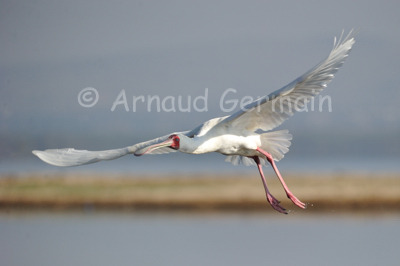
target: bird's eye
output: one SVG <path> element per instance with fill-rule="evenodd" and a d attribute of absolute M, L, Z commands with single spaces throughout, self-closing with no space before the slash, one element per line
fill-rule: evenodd
<path fill-rule="evenodd" d="M 174 141 L 179 142 L 180 140 L 177 136 L 176 138 L 175 136 Z"/>

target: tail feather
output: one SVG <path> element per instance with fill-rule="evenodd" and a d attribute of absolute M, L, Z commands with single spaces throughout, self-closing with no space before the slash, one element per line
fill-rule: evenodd
<path fill-rule="evenodd" d="M 261 148 L 271 154 L 275 161 L 277 161 L 281 160 L 284 156 L 284 154 L 288 152 L 291 144 L 292 136 L 289 132 L 288 130 L 281 130 L 279 131 L 275 131 L 264 133 L 260 135 L 261 143 Z"/>
<path fill-rule="evenodd" d="M 291 144 L 292 136 L 288 130 L 279 130 L 281 131 L 276 131 L 264 133 L 260 134 L 261 144 L 261 148 L 271 154 L 274 160 L 277 161 L 281 160 L 284 156 L 284 154 L 288 152 Z M 231 155 L 226 157 L 225 161 L 230 162 L 234 165 L 242 164 L 248 166 L 256 164 L 253 159 L 245 156 L 237 155 Z M 265 159 L 260 157 L 260 161 L 262 165 L 268 165 Z"/>

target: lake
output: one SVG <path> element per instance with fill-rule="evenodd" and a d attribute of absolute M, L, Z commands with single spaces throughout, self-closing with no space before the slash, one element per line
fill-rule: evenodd
<path fill-rule="evenodd" d="M 191 155 L 180 153 L 174 153 L 173 156 L 169 155 L 145 156 L 138 158 L 131 156 L 122 157 L 117 160 L 109 161 L 75 167 L 57 167 L 46 164 L 32 155 L 28 158 L 20 159 L 0 160 L 0 176 L 9 174 L 24 175 L 29 175 L 33 173 L 97 173 L 143 175 L 169 175 L 174 174 L 178 175 L 213 174 L 217 175 L 220 174 L 238 173 L 258 175 L 257 167 L 237 166 L 224 162 L 225 157 L 215 153 L 196 155 Z M 303 173 L 341 173 L 345 172 L 368 173 L 400 173 L 399 157 L 372 157 L 366 156 L 348 157 L 344 156 L 340 157 L 327 157 L 323 156 L 307 157 L 292 156 L 289 154 L 285 158 L 277 163 L 278 167 L 283 174 L 288 172 Z M 271 167 L 265 167 L 265 169 L 271 169 Z"/>
<path fill-rule="evenodd" d="M 357 265 L 398 265 L 400 258 L 400 214 L 377 213 L 369 214 L 346 214 L 334 213 L 302 214 L 295 212 L 285 216 L 277 213 L 247 212 L 217 213 L 168 212 L 113 212 L 87 211 L 78 212 L 11 211 L 7 212 L 3 210 L 0 214 L 0 250 L 1 264 L 10 266 L 17 265 L 59 266 L 66 265 L 176 265 Z"/>

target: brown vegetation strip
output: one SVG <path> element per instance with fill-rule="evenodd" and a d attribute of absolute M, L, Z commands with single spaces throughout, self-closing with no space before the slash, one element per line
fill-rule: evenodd
<path fill-rule="evenodd" d="M 80 209 L 84 208 L 113 209 L 148 210 L 189 210 L 193 211 L 226 210 L 252 210 L 273 211 L 266 201 L 262 184 L 258 177 L 254 176 L 245 177 L 241 176 L 198 176 L 160 177 L 156 178 L 132 176 L 88 176 L 64 175 L 50 176 L 33 175 L 29 177 L 18 177 L 6 176 L 0 177 L 0 208 L 25 208 L 30 209 L 41 208 Z M 286 176 L 287 184 L 298 198 L 309 204 L 307 211 L 371 210 L 394 211 L 400 211 L 400 176 L 394 175 L 336 174 L 319 176 L 315 174 L 309 176 L 292 174 Z M 283 206 L 289 209 L 301 211 L 286 198 L 279 182 L 274 178 L 268 179 L 270 190 L 274 196 L 282 201 Z"/>

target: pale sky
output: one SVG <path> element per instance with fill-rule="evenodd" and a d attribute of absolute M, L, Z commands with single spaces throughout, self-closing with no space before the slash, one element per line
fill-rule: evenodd
<path fill-rule="evenodd" d="M 400 22 L 398 1 L 340 1 L 55 1 L 0 1 L 0 159 L 30 156 L 30 150 L 70 146 L 88 149 L 104 149 L 127 145 L 171 132 L 190 129 L 211 118 L 229 114 L 220 109 L 221 98 L 228 89 L 234 89 L 236 93 L 225 94 L 226 98 L 240 100 L 245 96 L 257 97 L 265 95 L 285 85 L 318 63 L 331 51 L 334 37 L 353 28 L 357 30 L 356 43 L 347 61 L 323 94 L 331 98 L 332 110 L 312 111 L 297 114 L 280 127 L 289 129 L 294 136 L 294 153 L 337 153 L 364 154 L 369 152 L 399 157 L 400 109 L 399 70 Z M 97 104 L 89 108 L 82 107 L 78 101 L 78 93 L 88 87 L 96 88 L 99 96 Z M 175 104 L 175 112 L 158 112 L 147 108 L 148 96 L 156 96 L 168 106 Z M 194 99 L 207 94 L 207 110 L 194 110 Z M 122 105 L 113 106 L 122 90 L 126 97 L 129 111 Z M 192 107 L 189 113 L 178 108 L 178 98 L 186 107 L 188 100 Z"/>

